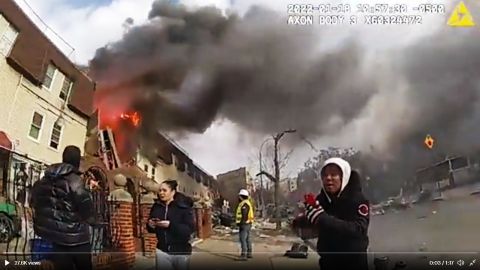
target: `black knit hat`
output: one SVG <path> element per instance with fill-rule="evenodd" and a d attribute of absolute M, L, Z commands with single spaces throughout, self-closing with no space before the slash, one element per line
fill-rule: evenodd
<path fill-rule="evenodd" d="M 78 169 L 80 166 L 81 155 L 81 151 L 78 147 L 73 145 L 70 145 L 66 147 L 63 152 L 62 159 L 63 163 L 66 163 L 71 165 Z"/>

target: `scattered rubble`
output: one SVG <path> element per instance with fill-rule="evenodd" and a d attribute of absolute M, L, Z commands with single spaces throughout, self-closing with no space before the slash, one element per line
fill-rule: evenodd
<path fill-rule="evenodd" d="M 373 216 L 380 215 L 384 215 L 385 213 L 385 211 L 382 205 L 378 204 L 376 205 L 372 205 L 371 208 L 371 213 Z"/>
<path fill-rule="evenodd" d="M 230 234 L 233 232 L 233 229 L 229 227 L 223 226 L 216 226 L 218 227 L 214 227 L 213 230 L 215 233 L 223 235 Z"/>

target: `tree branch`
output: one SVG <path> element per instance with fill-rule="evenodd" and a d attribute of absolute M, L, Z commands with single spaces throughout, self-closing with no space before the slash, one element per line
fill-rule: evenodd
<path fill-rule="evenodd" d="M 281 169 L 285 168 L 290 157 L 294 151 L 296 149 L 292 148 L 282 159 L 280 162 L 280 167 L 279 165 L 280 169 Z"/>
<path fill-rule="evenodd" d="M 275 177 L 268 173 L 269 172 L 262 171 L 260 172 L 255 176 L 265 175 L 268 178 L 273 182 L 277 182 L 276 181 Z"/>

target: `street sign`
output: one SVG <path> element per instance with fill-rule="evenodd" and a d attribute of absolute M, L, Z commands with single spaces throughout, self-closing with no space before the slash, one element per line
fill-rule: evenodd
<path fill-rule="evenodd" d="M 434 145 L 435 140 L 433 139 L 431 135 L 427 135 L 424 141 L 425 145 L 430 149 L 432 149 Z"/>

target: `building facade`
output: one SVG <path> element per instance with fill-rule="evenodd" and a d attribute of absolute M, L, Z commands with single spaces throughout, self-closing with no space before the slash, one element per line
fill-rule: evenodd
<path fill-rule="evenodd" d="M 75 145 L 82 149 L 85 142 L 88 118 L 92 111 L 93 95 L 95 84 L 70 61 L 36 26 L 13 0 L 0 1 L 0 116 L 0 162 L 3 191 L 7 177 L 13 179 L 13 173 L 22 166 L 22 170 L 30 171 L 34 170 L 36 178 L 40 177 L 42 168 L 49 164 L 60 162 L 63 149 L 66 145 Z"/>
<path fill-rule="evenodd" d="M 178 191 L 179 191 L 191 197 L 198 197 L 202 199 L 207 199 L 214 200 L 219 198 L 219 188 L 216 180 L 204 170 L 194 163 L 185 151 L 172 140 L 163 135 L 159 135 L 158 146 L 159 150 L 157 160 L 153 162 L 140 154 L 137 154 L 136 160 L 137 166 L 141 169 L 153 180 L 158 183 L 162 182 L 169 179 L 178 181 Z"/>
<path fill-rule="evenodd" d="M 286 178 L 280 182 L 280 188 L 282 192 L 282 193 L 287 194 L 293 192 L 297 190 L 297 179 L 295 178 Z"/>
<path fill-rule="evenodd" d="M 247 189 L 251 195 L 255 194 L 255 189 L 254 182 L 248 171 L 245 166 L 241 168 L 217 175 L 217 180 L 219 185 L 220 193 L 223 198 L 228 201 L 231 208 L 236 206 L 238 203 L 238 194 L 241 189 Z"/>

